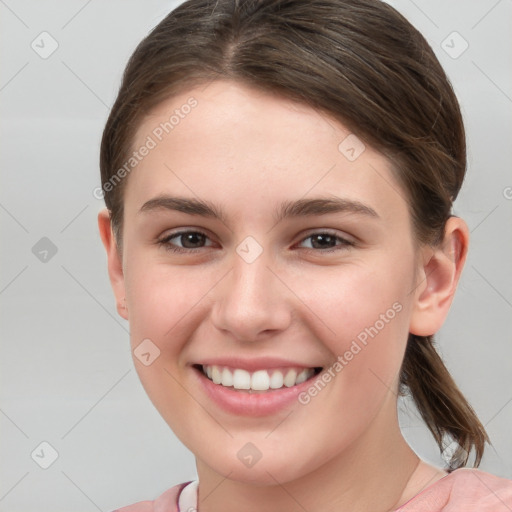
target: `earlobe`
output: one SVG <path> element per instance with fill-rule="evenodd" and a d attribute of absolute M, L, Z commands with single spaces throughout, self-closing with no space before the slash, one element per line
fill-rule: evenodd
<path fill-rule="evenodd" d="M 105 208 L 98 213 L 98 225 L 101 239 L 105 248 L 107 254 L 108 272 L 111 284 L 116 300 L 118 314 L 128 321 L 128 310 L 126 306 L 125 291 L 125 285 L 122 261 L 112 229 L 109 211 Z"/>
<path fill-rule="evenodd" d="M 436 248 L 428 247 L 423 249 L 423 262 L 419 273 L 409 331 L 413 334 L 420 336 L 427 336 L 432 335 L 438 331 L 444 322 L 452 302 L 466 258 L 469 240 L 469 233 L 466 223 L 458 217 L 451 217 L 446 224 L 443 242 Z"/>

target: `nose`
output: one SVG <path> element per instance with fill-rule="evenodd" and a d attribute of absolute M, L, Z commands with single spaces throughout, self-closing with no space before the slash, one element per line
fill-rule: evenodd
<path fill-rule="evenodd" d="M 216 295 L 212 309 L 212 322 L 218 330 L 229 332 L 237 341 L 246 342 L 258 341 L 284 330 L 290 325 L 292 317 L 292 305 L 289 291 L 277 275 L 276 271 L 270 268 L 268 260 L 263 254 L 255 261 L 248 263 L 235 254 L 233 267 L 229 273 L 216 288 Z"/>

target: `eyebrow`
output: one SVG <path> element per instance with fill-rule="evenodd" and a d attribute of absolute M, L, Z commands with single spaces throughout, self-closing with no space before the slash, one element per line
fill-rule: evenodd
<path fill-rule="evenodd" d="M 333 196 L 329 198 L 321 198 L 301 199 L 294 201 L 285 201 L 275 210 L 273 216 L 276 223 L 288 218 L 316 216 L 338 213 L 347 213 L 361 215 L 376 218 L 381 218 L 373 208 L 358 201 Z M 197 215 L 220 220 L 227 225 L 227 219 L 223 209 L 207 201 L 195 198 L 177 197 L 163 195 L 151 199 L 144 203 L 138 212 L 141 213 L 162 210 L 176 211 L 192 215 Z"/>

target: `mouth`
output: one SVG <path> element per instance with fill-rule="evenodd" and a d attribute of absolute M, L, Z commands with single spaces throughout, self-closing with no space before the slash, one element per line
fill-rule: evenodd
<path fill-rule="evenodd" d="M 308 368 L 300 367 L 296 367 L 261 369 L 251 372 L 244 369 L 227 367 L 228 366 L 194 364 L 193 368 L 199 372 L 210 381 L 219 386 L 239 392 L 244 393 L 270 393 L 278 391 L 284 388 L 292 388 L 312 379 L 322 371 L 322 367 L 314 367 Z"/>

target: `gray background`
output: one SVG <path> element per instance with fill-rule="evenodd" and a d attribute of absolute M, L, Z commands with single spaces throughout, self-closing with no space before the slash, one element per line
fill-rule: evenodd
<path fill-rule="evenodd" d="M 1 116 L 1 163 L 0 216 L 2 240 L 0 270 L 1 332 L 1 436 L 0 511 L 110 510 L 122 505 L 155 497 L 169 486 L 196 477 L 193 457 L 178 441 L 146 397 L 131 362 L 127 323 L 117 315 L 107 275 L 105 254 L 97 230 L 96 215 L 103 205 L 92 193 L 99 184 L 98 155 L 101 132 L 118 87 L 123 67 L 138 41 L 179 2 L 166 1 L 90 0 L 0 0 L 1 50 L 0 100 Z M 512 225 L 511 124 L 512 100 L 512 2 L 508 0 L 451 1 L 399 0 L 391 2 L 426 36 L 450 76 L 462 105 L 468 133 L 469 172 L 454 212 L 466 219 L 472 232 L 471 251 L 450 317 L 437 339 L 448 367 L 483 421 L 493 441 L 480 468 L 512 479 L 512 314 Z M 400 402 L 403 432 L 417 453 L 434 464 L 443 464 L 435 445 L 409 402 Z M 52 450 L 39 443 L 48 442 L 59 455 L 47 470 L 39 466 L 52 462 Z M 42 32 L 46 30 L 59 45 L 54 54 L 46 55 L 54 42 Z"/>

